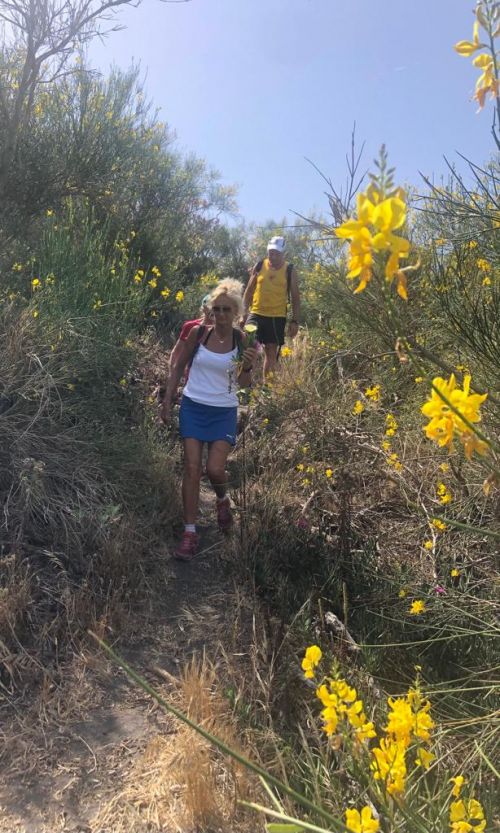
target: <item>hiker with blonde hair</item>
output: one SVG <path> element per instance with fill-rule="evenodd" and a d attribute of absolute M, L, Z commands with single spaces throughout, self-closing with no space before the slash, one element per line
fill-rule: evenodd
<path fill-rule="evenodd" d="M 195 326 L 202 324 L 207 325 L 211 323 L 211 312 L 209 304 L 210 293 L 207 293 L 202 299 L 200 307 L 200 315 L 198 318 L 184 322 L 180 331 L 178 339 L 174 346 L 170 355 L 170 367 L 174 364 L 182 347 L 182 343 L 186 341 L 191 330 Z"/>
<path fill-rule="evenodd" d="M 171 367 L 165 395 L 161 407 L 160 415 L 164 422 L 169 422 L 174 393 L 185 368 L 189 366 L 189 377 L 182 396 L 179 418 L 180 432 L 184 447 L 184 465 L 182 485 L 184 520 L 184 534 L 174 554 L 180 560 L 190 560 L 198 551 L 199 539 L 196 528 L 199 499 L 203 444 L 208 443 L 207 474 L 216 496 L 216 507 L 218 524 L 221 531 L 228 531 L 233 521 L 227 489 L 226 462 L 231 448 L 235 445 L 237 428 L 238 386 L 249 387 L 257 350 L 249 344 L 249 339 L 235 324 L 242 314 L 243 306 L 242 301 L 243 285 L 237 280 L 225 278 L 210 293 L 207 304 L 213 316 L 213 324 L 193 326 Z"/>

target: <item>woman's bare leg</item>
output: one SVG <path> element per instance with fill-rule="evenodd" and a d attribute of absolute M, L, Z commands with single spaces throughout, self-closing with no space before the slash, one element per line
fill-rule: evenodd
<path fill-rule="evenodd" d="M 182 493 L 184 517 L 185 524 L 195 524 L 198 512 L 201 470 L 202 472 L 202 450 L 203 446 L 202 442 L 193 438 L 186 438 L 184 441 L 184 467 L 182 485 Z"/>
<path fill-rule="evenodd" d="M 232 446 L 224 440 L 218 440 L 211 443 L 209 447 L 207 465 L 207 474 L 218 499 L 224 499 L 227 489 L 227 481 L 226 462 Z"/>

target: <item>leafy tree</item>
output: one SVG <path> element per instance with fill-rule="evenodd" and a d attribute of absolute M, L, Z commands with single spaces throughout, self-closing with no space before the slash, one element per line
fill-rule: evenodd
<path fill-rule="evenodd" d="M 44 0 L 0 0 L 0 18 L 4 23 L 6 37 L 1 53 L 2 71 L 0 77 L 0 112 L 2 127 L 0 150 L 0 197 L 10 190 L 14 181 L 11 174 L 23 136 L 27 130 L 39 89 L 54 82 L 70 69 L 70 62 L 77 49 L 94 37 L 118 29 L 116 25 L 107 26 L 115 19 L 120 7 L 127 5 L 138 6 L 141 0 Z"/>

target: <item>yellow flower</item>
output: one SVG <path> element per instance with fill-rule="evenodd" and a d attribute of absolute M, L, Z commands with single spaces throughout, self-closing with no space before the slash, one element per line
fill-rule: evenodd
<path fill-rule="evenodd" d="M 358 742 L 362 742 L 376 736 L 374 725 L 368 721 L 363 709 L 363 702 L 357 698 L 356 689 L 349 686 L 345 680 L 328 679 L 328 685 L 323 684 L 317 688 L 316 693 L 324 708 L 321 713 L 323 724 L 323 730 L 329 737 L 335 733 L 340 720 L 346 720 L 354 732 L 354 739 Z"/>
<path fill-rule="evenodd" d="M 485 286 L 491 286 L 492 281 L 490 280 L 492 279 L 487 276 L 482 280 L 482 285 Z"/>
<path fill-rule="evenodd" d="M 448 463 L 442 463 L 439 465 L 439 469 L 444 473 L 448 472 L 450 467 Z"/>
<path fill-rule="evenodd" d="M 353 407 L 352 412 L 354 415 L 358 415 L 362 413 L 365 409 L 365 405 L 364 404 L 361 400 L 357 400 Z"/>
<path fill-rule="evenodd" d="M 308 680 L 314 678 L 315 669 L 322 659 L 322 651 L 318 646 L 312 645 L 307 648 L 301 666 L 305 676 Z"/>
<path fill-rule="evenodd" d="M 180 290 L 176 293 L 175 300 L 179 303 L 181 303 L 182 302 L 184 298 L 184 294 L 182 290 Z"/>
<path fill-rule="evenodd" d="M 253 347 L 255 343 L 257 330 L 257 325 L 250 323 L 244 325 L 244 330 L 248 337 L 247 344 L 248 342 L 248 346 Z"/>
<path fill-rule="evenodd" d="M 41 286 L 41 282 L 39 278 L 35 278 L 31 281 L 32 289 L 35 290 L 36 290 L 40 288 Z"/>
<path fill-rule="evenodd" d="M 386 432 L 385 432 L 387 436 L 394 436 L 395 433 L 398 427 L 398 424 L 396 419 L 392 413 L 388 413 L 385 418 L 386 428 Z"/>
<path fill-rule="evenodd" d="M 347 276 L 350 279 L 360 278 L 355 293 L 363 291 L 372 277 L 372 268 L 375 254 L 384 251 L 390 253 L 385 268 L 385 278 L 390 283 L 396 276 L 397 290 L 401 297 L 407 298 L 405 277 L 399 270 L 399 260 L 408 256 L 410 246 L 409 241 L 392 233 L 401 227 L 406 219 L 406 205 L 401 190 L 399 196 L 393 196 L 382 200 L 380 191 L 372 183 L 364 193 L 357 194 L 357 220 L 352 218 L 348 220 L 335 230 L 336 237 L 350 241 L 349 270 Z"/>
<path fill-rule="evenodd" d="M 452 568 L 450 572 L 450 576 L 454 578 L 456 578 L 460 576 L 460 571 L 456 568 Z"/>
<path fill-rule="evenodd" d="M 424 748 L 420 747 L 418 750 L 415 760 L 416 765 L 420 765 L 425 770 L 427 770 L 435 759 L 435 755 L 429 751 Z"/>
<path fill-rule="evenodd" d="M 22 271 L 23 267 L 24 266 L 20 263 L 17 263 L 17 262 L 13 264 L 12 269 L 14 271 Z"/>
<path fill-rule="evenodd" d="M 436 489 L 436 491 L 439 501 L 443 506 L 451 502 L 453 496 L 451 492 L 449 491 L 444 483 L 439 483 Z"/>
<path fill-rule="evenodd" d="M 372 749 L 372 754 L 375 760 L 370 765 L 371 770 L 373 771 L 375 780 L 380 780 L 384 782 L 388 793 L 391 795 L 404 793 L 406 775 L 407 771 L 406 767 L 405 754 L 406 748 L 404 744 L 396 742 L 389 738 L 385 738 L 380 741 L 380 746 Z"/>
<path fill-rule="evenodd" d="M 388 703 L 390 707 L 390 711 L 388 717 L 388 725 L 384 727 L 386 732 L 391 735 L 396 742 L 402 743 L 406 746 L 409 746 L 413 736 L 415 721 L 411 703 L 405 698 L 388 698 Z"/>
<path fill-rule="evenodd" d="M 478 268 L 479 269 L 484 272 L 491 272 L 492 268 L 491 264 L 487 260 L 483 258 L 479 258 L 478 260 L 477 258 L 476 264 Z"/>
<path fill-rule="evenodd" d="M 165 299 L 166 299 L 169 297 L 170 293 L 170 289 L 166 288 L 164 288 L 160 293 L 161 296 Z"/>
<path fill-rule="evenodd" d="M 157 287 L 157 282 L 156 278 L 153 278 L 148 281 L 148 285 L 153 289 Z"/>
<path fill-rule="evenodd" d="M 95 304 L 94 302 L 93 309 L 95 310 L 99 310 L 102 306 L 102 302 L 100 299 L 96 299 Z"/>
<path fill-rule="evenodd" d="M 463 775 L 459 775 L 449 779 L 450 783 L 454 784 L 452 791 L 452 795 L 457 798 L 459 798 L 462 789 L 465 783 L 465 779 Z"/>
<path fill-rule="evenodd" d="M 32 314 L 32 317 L 36 319 L 39 315 L 39 311 L 36 309 L 35 309 Z"/>
<path fill-rule="evenodd" d="M 433 518 L 431 523 L 434 528 L 439 531 L 445 531 L 447 528 L 446 524 L 438 518 Z"/>
<path fill-rule="evenodd" d="M 305 487 L 310 485 L 311 482 L 309 478 L 304 478 L 302 481 L 302 485 Z"/>
<path fill-rule="evenodd" d="M 407 596 L 407 592 L 409 592 L 405 589 L 400 589 L 399 593 L 398 594 L 399 598 L 403 599 L 404 598 Z"/>
<path fill-rule="evenodd" d="M 264 418 L 262 422 L 263 425 L 267 425 L 269 424 L 269 420 L 268 418 Z"/>
<path fill-rule="evenodd" d="M 382 449 L 387 452 L 390 451 L 391 447 L 391 444 L 389 440 L 384 440 L 381 445 Z"/>
<path fill-rule="evenodd" d="M 361 813 L 355 809 L 346 809 L 345 814 L 345 827 L 354 833 L 376 833 L 379 829 L 379 823 L 378 819 L 373 817 L 371 808 L 368 805 L 362 808 Z"/>
<path fill-rule="evenodd" d="M 415 383 L 419 384 L 423 382 L 424 381 L 424 377 L 419 376 L 415 378 Z"/>
<path fill-rule="evenodd" d="M 468 242 L 468 247 L 469 249 L 473 249 L 477 247 L 478 243 L 476 242 L 478 241 L 472 240 Z"/>
<path fill-rule="evenodd" d="M 333 470 L 331 468 L 327 468 L 325 471 L 325 474 L 328 479 L 332 478 L 333 474 Z"/>
<path fill-rule="evenodd" d="M 380 385 L 375 385 L 375 386 L 367 388 L 365 391 L 365 396 L 375 402 L 378 402 L 380 399 Z"/>
<path fill-rule="evenodd" d="M 304 470 L 304 465 L 303 463 L 299 463 L 298 465 L 297 463 L 296 469 L 300 472 Z"/>
<path fill-rule="evenodd" d="M 161 277 L 161 273 L 160 269 L 156 266 L 153 266 L 151 270 L 152 274 L 157 278 Z"/>
<path fill-rule="evenodd" d="M 421 600 L 416 600 L 412 602 L 409 612 L 412 615 L 419 615 L 425 612 L 426 610 L 425 602 Z"/>
<path fill-rule="evenodd" d="M 137 271 L 134 275 L 133 279 L 136 284 L 140 284 L 142 280 L 143 275 L 144 274 L 139 271 Z"/>
<path fill-rule="evenodd" d="M 452 833 L 469 833 L 469 831 L 474 831 L 474 833 L 483 833 L 486 826 L 486 821 L 484 815 L 484 811 L 480 803 L 476 800 L 472 798 L 464 801 L 460 799 L 451 803 L 449 816 L 450 826 Z"/>
<path fill-rule="evenodd" d="M 291 356 L 293 352 L 292 349 L 285 345 L 281 349 L 281 356 L 286 358 L 287 357 Z"/>
<path fill-rule="evenodd" d="M 432 550 L 434 545 L 432 540 L 426 540 L 423 545 L 423 547 L 427 550 Z"/>
<path fill-rule="evenodd" d="M 486 53 L 482 53 L 474 58 L 473 65 L 482 70 L 482 74 L 478 78 L 473 98 L 477 100 L 479 104 L 479 109 L 483 108 L 486 96 L 489 91 L 494 99 L 498 94 L 498 83 L 495 74 L 495 68 L 492 56 Z"/>
<path fill-rule="evenodd" d="M 46 214 L 47 217 L 51 217 L 54 213 L 52 209 L 47 209 Z"/>
<path fill-rule="evenodd" d="M 127 386 L 127 380 L 125 378 L 121 378 L 119 381 L 120 386 L 125 387 Z"/>
<path fill-rule="evenodd" d="M 487 394 L 469 394 L 470 389 L 471 375 L 465 374 L 463 382 L 463 391 L 457 385 L 455 377 L 452 373 L 448 381 L 440 377 L 434 378 L 430 399 L 421 408 L 422 413 L 430 419 L 429 423 L 423 429 L 427 437 L 433 440 L 441 447 L 446 446 L 451 450 L 454 437 L 457 433 L 464 446 L 466 456 L 469 460 L 474 450 L 481 454 L 485 453 L 488 447 L 486 443 L 480 441 L 467 425 L 445 402 L 444 398 L 452 404 L 470 423 L 475 424 L 481 420 L 479 409 L 481 405 L 487 398 Z"/>
<path fill-rule="evenodd" d="M 456 43 L 454 49 L 461 55 L 465 57 L 469 57 L 476 51 L 484 46 L 479 41 L 479 24 L 476 19 L 473 29 L 473 40 L 471 41 L 463 40 Z"/>

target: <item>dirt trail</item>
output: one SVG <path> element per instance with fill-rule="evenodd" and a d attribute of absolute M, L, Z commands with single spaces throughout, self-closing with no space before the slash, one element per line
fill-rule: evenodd
<path fill-rule="evenodd" d="M 131 686 L 121 670 L 109 666 L 90 649 L 90 657 L 75 666 L 75 676 L 58 702 L 49 696 L 46 707 L 30 725 L 24 725 L 11 756 L 7 754 L 0 777 L 0 832 L 8 833 L 115 833 L 115 828 L 95 822 L 99 812 L 119 794 L 145 749 L 159 736 L 175 749 L 179 727 L 173 719 L 166 715 L 140 690 Z M 205 485 L 201 498 L 201 523 L 202 541 L 200 555 L 191 563 L 178 563 L 165 552 L 158 568 L 159 584 L 165 587 L 154 604 L 154 614 L 143 621 L 139 610 L 137 635 L 119 648 L 124 657 L 157 687 L 163 685 L 155 669 L 160 668 L 177 677 L 192 656 L 206 651 L 209 657 L 214 657 L 221 645 L 229 652 L 236 650 L 233 632 L 234 613 L 231 607 L 236 593 L 230 567 L 237 547 L 237 524 L 233 535 L 223 539 L 215 527 L 213 495 Z M 77 719 L 57 719 L 73 695 L 80 705 Z M 145 826 L 138 816 L 137 827 L 129 828 L 129 833 L 158 829 L 157 825 Z M 166 833 L 185 829 L 177 825 L 160 829 Z"/>

